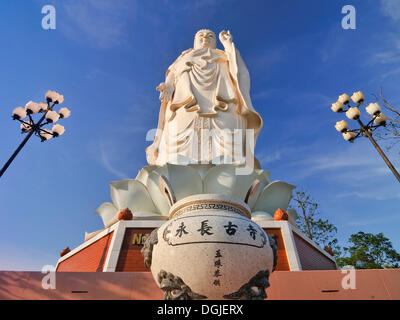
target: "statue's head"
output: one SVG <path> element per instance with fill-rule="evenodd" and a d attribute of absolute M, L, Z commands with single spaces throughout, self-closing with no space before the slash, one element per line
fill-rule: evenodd
<path fill-rule="evenodd" d="M 194 49 L 206 48 L 210 48 L 215 49 L 217 45 L 217 41 L 215 33 L 213 31 L 206 29 L 200 29 L 196 34 L 194 40 Z"/>

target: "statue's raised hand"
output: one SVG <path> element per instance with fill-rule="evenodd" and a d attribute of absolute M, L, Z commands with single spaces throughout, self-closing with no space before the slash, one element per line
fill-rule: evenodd
<path fill-rule="evenodd" d="M 224 30 L 219 33 L 219 39 L 221 43 L 222 43 L 225 48 L 230 46 L 232 42 L 233 39 L 231 34 L 229 30 L 227 31 Z"/>
<path fill-rule="evenodd" d="M 157 88 L 156 86 L 156 90 L 161 92 L 160 93 L 159 99 L 163 102 L 166 102 L 170 100 L 171 100 L 173 92 L 174 92 L 174 88 L 172 84 L 161 82 Z"/>

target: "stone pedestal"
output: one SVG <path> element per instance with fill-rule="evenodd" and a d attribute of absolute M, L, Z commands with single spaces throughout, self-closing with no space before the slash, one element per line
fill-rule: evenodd
<path fill-rule="evenodd" d="M 265 299 L 264 289 L 269 286 L 268 279 L 276 264 L 276 249 L 274 240 L 269 237 L 259 225 L 251 220 L 250 209 L 245 202 L 226 196 L 211 194 L 203 194 L 188 197 L 179 201 L 172 206 L 170 212 L 170 220 L 164 223 L 162 227 L 153 231 L 151 235 L 147 240 L 143 252 L 147 266 L 150 267 L 156 282 L 165 293 L 166 299 Z"/>

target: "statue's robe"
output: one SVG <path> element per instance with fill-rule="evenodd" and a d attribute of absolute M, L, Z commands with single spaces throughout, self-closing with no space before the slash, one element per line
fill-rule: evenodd
<path fill-rule="evenodd" d="M 224 157 L 235 163 L 245 163 L 246 129 L 253 129 L 254 139 L 256 139 L 262 127 L 262 119 L 252 106 L 249 92 L 250 88 L 250 80 L 248 71 L 239 53 L 232 42 L 231 47 L 225 51 L 209 48 L 193 49 L 185 50 L 172 65 L 168 68 L 166 78 L 172 71 L 174 80 L 174 94 L 170 101 L 162 103 L 159 118 L 158 130 L 153 144 L 147 148 L 148 162 L 152 165 L 162 165 L 166 163 L 182 164 L 193 163 L 209 163 Z"/>

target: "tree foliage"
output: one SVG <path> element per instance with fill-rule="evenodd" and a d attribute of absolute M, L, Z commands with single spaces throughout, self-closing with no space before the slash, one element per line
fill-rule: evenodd
<path fill-rule="evenodd" d="M 337 232 L 337 228 L 326 219 L 320 219 L 318 209 L 319 205 L 309 194 L 303 191 L 295 191 L 295 195 L 292 199 L 291 208 L 295 209 L 298 213 L 298 217 L 296 221 L 299 229 L 311 239 L 323 248 L 328 247 L 332 249 L 339 267 L 349 265 L 353 266 L 357 269 L 372 269 L 395 268 L 400 268 L 400 254 L 394 249 L 390 240 L 381 233 L 375 234 L 360 232 L 351 235 L 348 241 L 351 246 L 341 248 L 336 237 Z"/>
<path fill-rule="evenodd" d="M 296 222 L 300 230 L 307 235 L 310 239 L 314 241 L 323 248 L 327 247 L 331 248 L 336 256 L 340 256 L 340 248 L 336 237 L 337 229 L 335 226 L 326 219 L 322 219 L 319 217 L 318 207 L 318 203 L 313 200 L 309 194 L 303 191 L 296 191 L 294 196 L 292 199 L 292 203 L 291 207 L 298 212 L 298 217 Z"/>
<path fill-rule="evenodd" d="M 373 269 L 396 268 L 400 268 L 400 254 L 394 250 L 391 242 L 388 238 L 384 237 L 383 233 L 374 234 L 370 233 L 365 233 L 360 231 L 356 234 L 352 234 L 349 239 L 351 246 L 342 248 L 346 256 L 340 257 L 336 260 L 339 267 L 342 267 L 346 265 L 351 265 L 358 269 Z"/>

